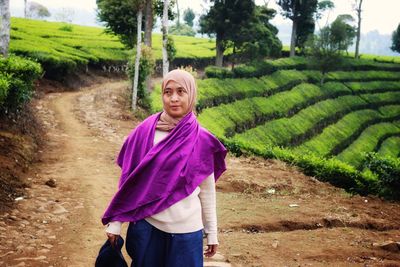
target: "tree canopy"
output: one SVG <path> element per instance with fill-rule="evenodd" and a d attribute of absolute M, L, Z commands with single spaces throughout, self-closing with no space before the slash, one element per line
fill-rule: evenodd
<path fill-rule="evenodd" d="M 391 50 L 395 51 L 399 53 L 400 53 L 400 23 L 397 28 L 392 34 L 392 43 Z"/>
<path fill-rule="evenodd" d="M 276 35 L 278 30 L 268 22 L 275 16 L 275 11 L 266 7 L 256 7 L 255 3 L 251 0 L 235 1 L 226 1 L 213 1 L 214 5 L 210 9 L 208 13 L 200 17 L 200 32 L 216 37 L 216 66 L 222 66 L 223 60 L 223 53 L 228 48 L 232 48 L 234 53 L 237 58 L 244 58 L 249 59 L 279 53 L 282 45 Z"/>
<path fill-rule="evenodd" d="M 97 16 L 100 22 L 104 22 L 106 28 L 106 32 L 117 35 L 123 44 L 129 48 L 133 48 L 136 44 L 137 19 L 136 19 L 138 7 L 138 3 L 144 4 L 145 0 L 97 0 L 97 7 L 98 5 Z M 154 15 L 161 16 L 163 10 L 162 8 L 163 4 L 161 0 L 153 1 L 154 9 Z M 170 20 L 174 18 L 170 7 L 168 13 Z M 171 5 L 173 5 L 175 1 L 171 1 Z M 144 15 L 143 20 L 147 19 Z M 146 23 L 142 23 L 143 27 Z"/>
<path fill-rule="evenodd" d="M 193 21 L 195 17 L 195 13 L 194 12 L 191 8 L 187 8 L 184 12 L 184 20 L 188 26 L 193 27 Z"/>
<path fill-rule="evenodd" d="M 290 48 L 290 56 L 294 56 L 296 47 L 303 49 L 307 40 L 309 35 L 314 33 L 315 27 L 315 20 L 320 18 L 323 11 L 334 7 L 333 1 L 328 0 L 324 0 L 320 1 L 316 0 L 277 0 L 277 4 L 281 7 L 281 14 L 288 19 L 292 20 L 292 32 Z"/>

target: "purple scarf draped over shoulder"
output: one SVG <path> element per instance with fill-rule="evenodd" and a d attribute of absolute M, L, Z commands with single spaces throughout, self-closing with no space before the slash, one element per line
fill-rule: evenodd
<path fill-rule="evenodd" d="M 112 221 L 134 222 L 158 213 L 191 194 L 204 179 L 214 172 L 215 180 L 226 170 L 225 161 L 227 150 L 213 135 L 199 125 L 194 114 L 190 111 L 165 138 L 153 146 L 156 125 L 161 113 L 157 113 L 147 118 L 129 134 L 120 151 L 117 161 L 122 170 L 119 185 L 119 189 L 114 196 L 103 216 L 102 223 L 106 224 Z"/>

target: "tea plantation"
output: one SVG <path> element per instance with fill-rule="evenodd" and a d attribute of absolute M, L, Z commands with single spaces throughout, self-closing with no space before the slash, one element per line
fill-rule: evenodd
<path fill-rule="evenodd" d="M 306 58 L 285 58 L 264 62 L 272 67 L 264 72 L 259 69 L 254 71 L 254 66 L 238 66 L 243 69 L 235 72 L 226 69 L 206 68 L 208 76 L 220 78 L 208 78 L 198 81 L 198 118 L 203 127 L 207 128 L 228 146 L 231 151 L 237 154 L 254 154 L 269 158 L 277 158 L 298 166 L 306 173 L 351 191 L 366 194 L 378 194 L 397 199 L 400 190 L 398 173 L 400 165 L 400 64 L 348 59 L 343 70 L 328 73 L 324 84 L 320 83 L 321 75 L 319 71 L 307 69 Z M 152 94 L 153 112 L 162 109 L 159 85 Z M 367 164 L 372 162 L 371 158 L 379 162 L 378 167 Z M 225 78 L 238 76 L 243 78 Z M 377 153 L 368 155 L 368 151 Z"/>

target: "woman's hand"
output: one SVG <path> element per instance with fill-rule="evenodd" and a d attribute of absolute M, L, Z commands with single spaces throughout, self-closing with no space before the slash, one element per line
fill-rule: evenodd
<path fill-rule="evenodd" d="M 210 257 L 214 256 L 217 250 L 218 245 L 216 244 L 211 244 L 213 245 L 208 245 L 208 247 L 205 252 L 204 254 L 206 257 Z"/>
<path fill-rule="evenodd" d="M 119 235 L 116 235 L 111 233 L 107 233 L 108 240 L 110 241 L 112 248 L 115 248 L 117 246 L 117 242 L 119 237 Z"/>

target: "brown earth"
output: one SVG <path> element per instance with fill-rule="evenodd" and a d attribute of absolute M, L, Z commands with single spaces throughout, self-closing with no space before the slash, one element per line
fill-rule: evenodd
<path fill-rule="evenodd" d="M 37 160 L 30 168 L 18 173 L 21 178 L 20 186 L 25 188 L 10 196 L 16 199 L 12 208 L 4 208 L 0 215 L 0 266 L 93 266 L 96 255 L 105 238 L 104 229 L 99 220 L 117 186 L 119 170 L 114 161 L 125 136 L 141 121 L 129 113 L 126 105 L 127 85 L 123 80 L 102 78 L 98 83 L 88 87 L 83 87 L 73 92 L 56 92 L 64 89 L 61 85 L 48 83 L 41 86 L 47 93 L 35 101 L 33 108 L 44 128 L 42 138 L 45 142 L 37 152 Z M 221 266 L 225 262 L 235 266 L 400 266 L 400 245 L 394 242 L 400 241 L 400 204 L 388 202 L 375 197 L 352 196 L 344 191 L 302 174 L 297 168 L 276 160 L 267 160 L 255 157 L 239 158 L 227 156 L 228 169 L 217 184 L 218 225 L 220 242 L 218 260 L 220 265 L 208 263 L 207 266 Z M 0 141 L 0 166 L 10 157 L 3 153 L 17 148 L 4 146 Z M 10 165 L 7 171 L 20 166 Z"/>

